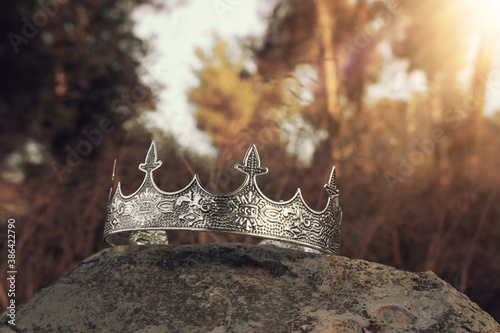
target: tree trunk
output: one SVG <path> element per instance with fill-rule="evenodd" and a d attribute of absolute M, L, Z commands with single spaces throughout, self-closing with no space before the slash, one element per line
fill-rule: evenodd
<path fill-rule="evenodd" d="M 435 77 L 432 77 L 429 86 L 430 103 L 431 121 L 431 127 L 428 135 L 432 137 L 433 131 L 441 125 L 441 121 L 443 116 L 443 111 L 442 94 L 441 83 L 437 81 Z M 435 144 L 433 154 L 434 169 L 433 174 L 435 175 L 437 183 L 439 184 L 442 182 L 441 161 L 441 151 L 442 147 L 438 144 Z M 423 138 L 418 139 L 422 140 Z"/>
<path fill-rule="evenodd" d="M 318 25 L 320 32 L 320 41 L 321 45 L 320 58 L 322 72 L 321 74 L 323 78 L 322 82 L 326 100 L 326 108 L 331 117 L 335 119 L 339 117 L 337 110 L 337 94 L 338 90 L 337 73 L 335 58 L 333 26 L 333 16 L 331 13 L 331 5 L 328 4 L 328 0 L 317 0 L 316 6 L 317 4 Z"/>
<path fill-rule="evenodd" d="M 320 32 L 320 49 L 319 56 L 320 80 L 325 99 L 325 105 L 328 116 L 328 120 L 326 125 L 327 129 L 331 136 L 329 141 L 330 147 L 330 156 L 333 161 L 340 161 L 342 158 L 339 142 L 340 136 L 340 114 L 337 106 L 338 102 L 337 98 L 338 90 L 338 78 L 335 57 L 334 36 L 333 25 L 334 19 L 332 7 L 334 4 L 328 0 L 316 0 L 316 6 L 318 27 Z"/>

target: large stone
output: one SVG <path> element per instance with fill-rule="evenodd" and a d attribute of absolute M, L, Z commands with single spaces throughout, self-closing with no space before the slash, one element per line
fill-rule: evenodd
<path fill-rule="evenodd" d="M 413 273 L 374 263 L 337 256 L 330 257 L 267 245 L 249 245 L 237 243 L 203 245 L 115 247 L 104 250 L 88 258 L 53 284 L 37 293 L 32 299 L 17 308 L 15 329 L 7 327 L 4 312 L 0 328 L 2 332 L 193 332 L 471 332 L 500 332 L 500 326 L 473 302 L 431 272 Z"/>

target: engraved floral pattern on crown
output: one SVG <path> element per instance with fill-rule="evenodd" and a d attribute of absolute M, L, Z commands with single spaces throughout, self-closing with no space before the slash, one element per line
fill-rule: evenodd
<path fill-rule="evenodd" d="M 150 188 L 146 188 L 143 192 L 134 197 L 134 200 L 126 204 L 126 212 L 132 217 L 133 221 L 137 221 L 141 225 L 158 218 L 160 214 L 160 210 L 158 206 L 161 200 L 161 196 L 157 193 L 154 193 Z"/>

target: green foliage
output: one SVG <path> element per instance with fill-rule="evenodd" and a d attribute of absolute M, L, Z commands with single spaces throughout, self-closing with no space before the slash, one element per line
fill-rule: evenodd
<path fill-rule="evenodd" d="M 196 107 L 195 116 L 199 128 L 209 133 L 215 146 L 223 149 L 228 158 L 233 156 L 236 152 L 244 151 L 249 143 L 257 141 L 269 143 L 281 141 L 277 129 L 278 123 L 282 118 L 283 102 L 283 90 L 280 82 L 265 82 L 258 73 L 250 73 L 244 64 L 254 60 L 243 54 L 236 57 L 230 57 L 228 48 L 226 43 L 219 39 L 214 46 L 211 54 L 207 55 L 201 50 L 197 49 L 197 54 L 204 66 L 196 73 L 201 83 L 189 92 L 189 99 Z"/>
<path fill-rule="evenodd" d="M 220 39 L 213 49 L 213 55 L 209 58 L 198 48 L 197 54 L 204 67 L 197 73 L 201 86 L 192 90 L 189 96 L 191 102 L 200 106 L 195 115 L 199 128 L 210 133 L 216 146 L 220 146 L 224 143 L 233 142 L 252 119 L 258 98 L 255 93 L 253 80 L 244 67 L 244 59 L 240 58 L 234 64 L 227 56 L 227 45 Z"/>

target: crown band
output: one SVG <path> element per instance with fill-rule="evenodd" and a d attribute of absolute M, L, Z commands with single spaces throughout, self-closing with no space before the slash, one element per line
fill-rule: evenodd
<path fill-rule="evenodd" d="M 143 183 L 136 192 L 128 196 L 122 194 L 120 182 L 113 197 L 108 205 L 107 216 L 104 229 L 104 241 L 110 245 L 116 245 L 128 243 L 143 244 L 168 244 L 165 230 L 180 230 L 231 233 L 288 242 L 312 248 L 328 254 L 338 254 L 340 245 L 340 227 L 342 215 L 338 200 L 339 193 L 336 188 L 335 167 L 333 167 L 329 181 L 325 186 L 328 196 L 327 208 L 319 212 L 311 209 L 306 205 L 299 189 L 293 198 L 285 202 L 275 202 L 263 195 L 256 182 L 256 176 L 267 173 L 268 169 L 260 166 L 260 160 L 255 144 L 250 146 L 245 156 L 243 165 L 236 164 L 235 168 L 247 175 L 245 181 L 236 191 L 225 194 L 213 193 L 203 188 L 197 174 L 188 186 L 178 192 L 163 192 L 154 183 L 152 173 L 162 164 L 157 158 L 156 146 L 153 140 L 144 163 L 140 164 L 139 169 L 146 173 Z"/>

